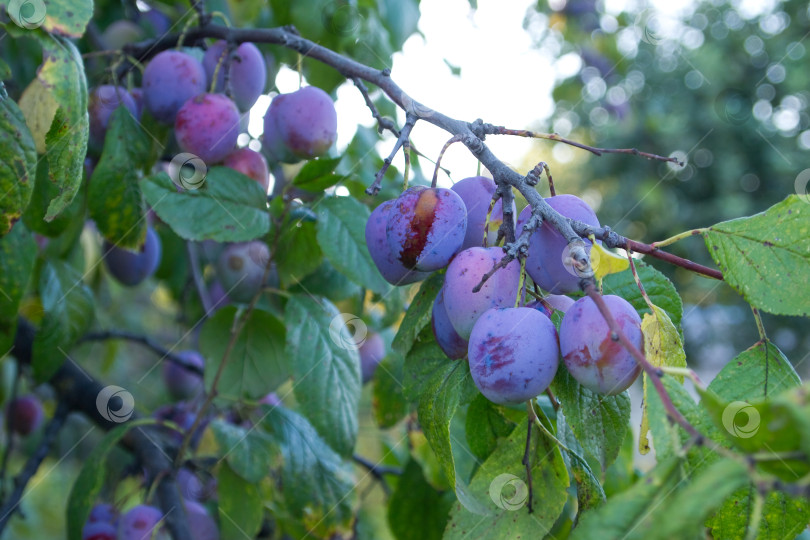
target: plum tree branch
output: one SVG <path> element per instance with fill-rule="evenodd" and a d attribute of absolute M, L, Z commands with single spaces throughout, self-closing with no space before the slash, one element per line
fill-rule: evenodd
<path fill-rule="evenodd" d="M 120 339 L 138 343 L 150 349 L 162 358 L 170 361 L 182 367 L 186 370 L 202 376 L 204 375 L 202 368 L 189 362 L 161 346 L 146 336 L 121 330 L 106 330 L 102 331 L 92 332 L 86 334 L 80 338 L 79 343 L 94 341 L 101 341 L 113 339 Z"/>
<path fill-rule="evenodd" d="M 14 479 L 14 488 L 9 497 L 0 509 L 0 536 L 4 530 L 13 514 L 17 511 L 27 485 L 31 479 L 35 475 L 41 464 L 50 451 L 52 445 L 63 425 L 70 411 L 66 403 L 59 401 L 54 415 L 47 425 L 41 440 L 36 449 L 26 462 L 22 470 Z"/>

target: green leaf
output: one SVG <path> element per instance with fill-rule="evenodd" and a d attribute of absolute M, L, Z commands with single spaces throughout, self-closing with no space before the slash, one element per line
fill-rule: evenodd
<path fill-rule="evenodd" d="M 775 395 L 800 385 L 800 380 L 790 362 L 774 344 L 768 341 L 757 343 L 727 363 L 707 387 L 716 397 L 726 402 L 743 401 L 753 401 L 766 395 Z M 792 532 L 804 528 L 810 518 L 810 502 L 802 498 L 794 498 L 780 492 L 771 492 L 765 498 L 763 511 L 757 538 L 779 540 L 795 536 Z M 706 525 L 712 529 L 715 538 L 737 538 L 745 536 L 753 509 L 751 490 L 756 488 L 748 486 L 740 489 L 730 496 Z M 699 407 L 699 417 L 692 423 L 703 433 L 726 447 L 731 447 L 731 443 L 724 436 L 725 430 L 714 425 L 704 407 Z M 694 456 L 692 465 L 697 468 L 707 466 L 717 458 L 715 453 L 707 453 L 703 456 Z M 693 461 L 700 457 L 700 462 Z"/>
<path fill-rule="evenodd" d="M 601 395 L 593 392 L 582 386 L 561 365 L 552 383 L 555 394 L 560 402 L 569 425 L 586 452 L 598 460 L 603 471 L 615 460 L 623 443 L 630 416 L 630 398 L 626 391 L 614 396 Z"/>
<path fill-rule="evenodd" d="M 0 1 L 0 8 L 7 10 L 11 7 L 16 7 L 18 12 L 10 15 L 14 22 L 19 22 L 21 26 L 31 29 L 41 27 L 49 33 L 78 38 L 84 34 L 85 29 L 93 14 L 93 2 L 89 0 L 49 0 L 45 2 L 38 1 L 26 2 L 18 2 Z"/>
<path fill-rule="evenodd" d="M 396 335 L 392 343 L 392 347 L 404 355 L 408 353 L 422 330 L 430 324 L 433 304 L 438 293 L 441 289 L 444 279 L 444 274 L 435 273 L 422 283 L 418 292 L 412 301 L 400 325 Z"/>
<path fill-rule="evenodd" d="M 611 499 L 604 505 L 590 513 L 586 514 L 572 536 L 572 540 L 591 538 L 620 538 L 646 540 L 681 538 L 698 538 L 703 530 L 702 521 L 731 493 L 749 480 L 745 466 L 736 461 L 723 458 L 686 482 L 677 482 L 677 459 L 666 460 L 647 477 L 638 482 L 633 488 Z"/>
<path fill-rule="evenodd" d="M 322 254 L 316 238 L 316 228 L 314 222 L 288 219 L 279 233 L 278 242 L 275 252 L 274 260 L 277 266 L 280 280 L 283 287 L 298 283 L 305 277 L 317 270 L 322 261 Z"/>
<path fill-rule="evenodd" d="M 671 367 L 686 368 L 686 357 L 680 335 L 665 311 L 653 304 L 654 314 L 644 314 L 641 325 L 642 332 L 644 339 L 644 352 L 649 362 L 656 367 Z M 649 429 L 649 422 L 647 410 L 648 396 L 648 385 L 647 374 L 643 372 L 643 394 L 642 417 L 639 440 L 639 450 L 641 454 L 646 454 L 649 450 L 649 441 L 647 436 Z M 677 376 L 678 381 L 683 383 L 683 376 Z"/>
<path fill-rule="evenodd" d="M 410 459 L 401 474 L 396 488 L 388 502 L 388 522 L 394 537 L 398 540 L 441 540 L 443 530 L 447 521 L 452 499 L 435 490 L 425 479 L 421 466 L 414 459 Z"/>
<path fill-rule="evenodd" d="M 311 192 L 319 192 L 340 182 L 344 177 L 333 173 L 335 169 L 340 162 L 342 158 L 322 158 L 308 161 L 301 169 L 292 181 L 293 185 Z"/>
<path fill-rule="evenodd" d="M 290 368 L 284 351 L 285 329 L 282 323 L 269 313 L 255 309 L 250 314 L 235 342 L 221 376 L 217 389 L 218 395 L 237 400 L 244 397 L 258 399 L 273 391 L 290 377 Z M 237 307 L 228 306 L 219 310 L 204 323 L 200 336 L 200 351 L 206 359 L 205 368 L 206 387 L 210 388 L 229 343 L 234 319 L 237 315 Z"/>
<path fill-rule="evenodd" d="M 683 445 L 691 438 L 684 429 L 673 424 L 669 419 L 669 415 L 655 389 L 650 389 L 648 396 L 648 411 L 650 422 L 650 428 L 653 434 L 653 444 L 655 449 L 656 459 L 660 462 L 672 456 L 681 455 Z M 676 409 L 693 425 L 699 421 L 701 411 L 694 399 L 677 379 L 668 375 L 661 378 L 663 385 Z M 698 447 L 691 447 L 689 453 L 690 463 L 696 463 L 705 458 L 706 453 L 705 449 Z"/>
<path fill-rule="evenodd" d="M 478 392 L 472 380 L 468 364 L 462 361 L 452 361 L 445 358 L 442 364 L 436 366 L 429 380 L 427 380 L 418 402 L 417 411 L 420 425 L 444 472 L 450 486 L 457 486 L 456 471 L 451 444 L 450 423 L 459 405 L 468 403 Z"/>
<path fill-rule="evenodd" d="M 557 421 L 557 438 L 571 451 L 566 451 L 564 455 L 567 459 L 567 463 L 577 487 L 577 499 L 580 512 L 599 506 L 605 501 L 606 497 L 603 487 L 594 474 L 584 455 L 582 448 L 566 420 L 565 416 L 562 412 L 558 412 Z"/>
<path fill-rule="evenodd" d="M 810 280 L 810 206 L 796 195 L 792 195 L 762 213 L 750 217 L 737 219 L 720 223 L 706 229 L 703 234 L 709 252 L 722 271 L 726 282 L 746 299 L 753 306 L 774 314 L 808 316 L 810 303 L 810 289 L 806 285 Z"/>
<path fill-rule="evenodd" d="M 681 322 L 683 310 L 682 301 L 671 281 L 663 274 L 654 268 L 639 261 L 635 261 L 637 272 L 646 292 L 652 303 L 665 311 L 674 325 L 679 328 Z M 620 296 L 628 301 L 642 315 L 652 312 L 642 296 L 630 270 L 622 272 L 606 276 L 603 281 L 603 292 Z"/>
<path fill-rule="evenodd" d="M 43 63 L 38 72 L 38 77 L 45 87 L 49 88 L 53 97 L 59 105 L 50 128 L 45 138 L 50 180 L 58 187 L 59 193 L 49 204 L 45 220 L 51 221 L 63 212 L 73 200 L 81 185 L 83 165 L 86 153 L 89 130 L 87 86 L 83 62 L 75 45 L 66 38 L 55 36 L 41 38 L 43 50 Z"/>
<path fill-rule="evenodd" d="M 16 323 L 19 304 L 26 290 L 32 274 L 37 253 L 37 246 L 30 232 L 20 223 L 15 226 L 8 235 L 0 237 L 0 342 L 4 336 L 14 337 L 13 328 Z"/>
<path fill-rule="evenodd" d="M 105 139 L 103 152 L 90 180 L 88 190 L 88 209 L 100 232 L 109 242 L 124 248 L 138 249 L 145 240 L 146 226 L 142 196 L 139 184 L 140 170 L 148 160 L 150 145 L 149 138 L 126 107 L 119 106 L 112 114 Z"/>
<path fill-rule="evenodd" d="M 308 297 L 296 295 L 289 300 L 286 306 L 285 321 L 287 325 L 286 355 L 291 367 L 295 383 L 294 392 L 304 414 L 323 438 L 342 455 L 351 455 L 356 439 L 358 426 L 357 421 L 360 390 L 360 367 L 357 346 L 337 308 L 325 299 L 318 301 Z"/>
<path fill-rule="evenodd" d="M 515 423 L 504 416 L 502 412 L 502 407 L 491 402 L 479 393 L 473 399 L 468 408 L 465 433 L 471 452 L 479 459 L 484 460 L 496 449 L 499 439 L 505 437 L 514 430 Z"/>
<path fill-rule="evenodd" d="M 215 419 L 210 426 L 220 450 L 218 454 L 225 459 L 233 471 L 249 483 L 256 484 L 270 473 L 271 455 L 268 449 L 269 442 L 263 432 L 251 428 L 247 429 L 221 419 Z"/>
<path fill-rule="evenodd" d="M 141 179 L 141 188 L 147 201 L 160 218 L 166 223 L 181 237 L 188 240 L 201 240 L 210 239 L 222 242 L 239 242 L 253 240 L 269 232 L 270 221 L 266 206 L 266 196 L 258 183 L 228 167 L 214 167 L 209 169 L 202 188 L 195 190 L 178 190 L 166 172 Z"/>
<path fill-rule="evenodd" d="M 365 226 L 370 214 L 368 208 L 352 197 L 331 197 L 322 200 L 316 209 L 318 214 L 317 229 L 317 239 L 326 258 L 342 273 L 358 284 L 377 293 L 384 294 L 392 287 L 380 275 L 372 260 L 365 242 Z"/>
<path fill-rule="evenodd" d="M 569 476 L 562 456 L 558 447 L 544 435 L 534 429 L 529 453 L 532 477 L 533 499 L 533 512 L 529 513 L 527 508 L 528 490 L 526 482 L 526 470 L 522 462 L 526 446 L 527 430 L 526 422 L 521 422 L 507 438 L 501 440 L 495 451 L 478 469 L 470 482 L 469 491 L 475 499 L 485 504 L 488 515 L 479 515 L 469 511 L 459 503 L 454 504 L 443 538 L 447 540 L 456 540 L 474 538 L 481 540 L 513 538 L 537 538 L 546 535 L 563 510 L 567 499 L 566 489 L 569 484 Z"/>
<path fill-rule="evenodd" d="M 130 421 L 115 427 L 107 433 L 101 441 L 97 443 L 83 460 L 83 465 L 73 485 L 67 502 L 66 515 L 68 540 L 82 540 L 82 529 L 102 489 L 106 472 L 105 462 L 110 451 L 124 436 L 131 428 L 155 423 L 155 419 L 140 419 Z"/>
<path fill-rule="evenodd" d="M 92 321 L 94 312 L 94 303 L 92 294 L 89 289 L 83 282 L 81 274 L 67 262 L 62 260 L 50 260 L 42 266 L 39 281 L 39 290 L 41 302 L 45 314 L 33 343 L 33 368 L 35 379 L 41 383 L 51 377 L 66 359 L 64 352 L 76 341 L 89 326 Z"/>
<path fill-rule="evenodd" d="M 405 358 L 403 369 L 404 379 L 403 394 L 409 403 L 417 403 L 428 387 L 436 372 L 442 370 L 449 365 L 454 365 L 455 361 L 448 359 L 436 342 L 430 329 L 425 329 L 420 336 Z"/>
<path fill-rule="evenodd" d="M 34 141 L 21 110 L 14 101 L 7 96 L 4 89 L 0 85 L 0 192 L 3 196 L 0 200 L 0 236 L 7 234 L 14 223 L 21 217 L 31 198 L 35 182 L 37 157 Z"/>
<path fill-rule="evenodd" d="M 797 538 L 801 531 L 805 529 L 810 518 L 810 502 L 804 498 L 792 498 L 781 492 L 773 491 L 765 495 L 763 509 L 758 531 L 756 536 L 757 540 L 780 540 Z M 706 524 L 711 529 L 712 537 L 719 540 L 742 538 L 746 536 L 752 519 L 754 486 L 750 485 L 737 490 L 725 502 L 715 515 L 710 518 Z"/>
<path fill-rule="evenodd" d="M 76 236 L 80 234 L 85 222 L 85 200 L 84 191 L 80 190 L 69 206 L 57 217 L 50 221 L 45 220 L 50 202 L 59 195 L 59 187 L 50 181 L 48 159 L 41 159 L 37 165 L 35 183 L 31 200 L 23 215 L 23 222 L 32 231 L 51 238 Z"/>
<path fill-rule="evenodd" d="M 260 425 L 280 447 L 283 460 L 281 482 L 284 487 L 283 493 L 284 501 L 290 512 L 311 530 L 322 533 L 329 530 L 334 523 L 347 523 L 352 517 L 352 492 L 355 484 L 352 468 L 343 462 L 338 454 L 334 452 L 316 432 L 305 418 L 283 407 L 262 406 L 264 415 Z M 329 534 L 316 534 L 315 537 L 325 537 Z"/>
<path fill-rule="evenodd" d="M 237 474 L 228 463 L 221 463 L 217 477 L 217 485 L 219 521 L 223 538 L 254 538 L 261 528 L 264 513 L 262 499 L 257 486 Z"/>
<path fill-rule="evenodd" d="M 408 403 L 403 396 L 403 367 L 404 359 L 394 351 L 383 359 L 375 371 L 373 378 L 373 414 L 378 427 L 385 429 L 392 427 L 408 414 Z"/>

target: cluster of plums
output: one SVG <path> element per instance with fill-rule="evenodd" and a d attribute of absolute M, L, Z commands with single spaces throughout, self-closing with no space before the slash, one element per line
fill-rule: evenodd
<path fill-rule="evenodd" d="M 591 391 L 610 395 L 622 392 L 636 379 L 641 369 L 627 350 L 615 339 L 594 302 L 586 296 L 575 301 L 566 295 L 578 291 L 581 277 L 568 258 L 566 239 L 547 222 L 531 233 L 525 271 L 536 285 L 549 293 L 543 300 L 520 307 L 520 263 L 514 260 L 497 270 L 476 293 L 472 291 L 505 254 L 501 247 L 483 247 L 492 243 L 504 216 L 500 198 L 493 208 L 485 240 L 486 217 L 497 185 L 490 179 L 476 176 L 459 181 L 451 188 L 410 187 L 396 199 L 383 202 L 372 212 L 365 229 L 367 247 L 381 275 L 394 286 L 418 282 L 437 269 L 447 267 L 444 283 L 432 308 L 432 328 L 440 348 L 452 359 L 468 358 L 473 379 L 485 398 L 500 404 L 525 402 L 546 390 L 557 372 L 560 355 L 572 376 Z M 608 294 L 603 299 L 625 335 L 641 350 L 643 346 L 639 315 L 628 301 Z M 596 227 L 600 226 L 593 209 L 573 194 L 548 197 L 545 201 L 562 215 Z M 518 235 L 532 215 L 528 206 L 517 219 Z M 554 310 L 565 312 L 558 332 L 550 317 Z"/>

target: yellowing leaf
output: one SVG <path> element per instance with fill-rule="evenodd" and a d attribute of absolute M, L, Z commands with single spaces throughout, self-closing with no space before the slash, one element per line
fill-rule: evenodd
<path fill-rule="evenodd" d="M 34 139 L 37 153 L 42 154 L 46 152 L 45 137 L 51 126 L 56 111 L 59 106 L 48 88 L 46 88 L 40 79 L 34 78 L 19 99 L 19 105 Z"/>
<path fill-rule="evenodd" d="M 647 359 L 654 367 L 687 367 L 686 358 L 680 336 L 677 329 L 665 311 L 657 306 L 653 305 L 654 314 L 645 314 L 642 320 L 641 327 L 644 338 L 644 351 Z M 639 441 L 639 452 L 646 455 L 650 450 L 648 438 L 649 426 L 647 411 L 647 377 L 645 372 L 643 376 L 643 393 L 644 399 Z M 683 376 L 677 376 L 679 382 L 683 383 Z"/>
<path fill-rule="evenodd" d="M 621 272 L 629 268 L 629 262 L 627 258 L 619 256 L 605 249 L 591 238 L 593 244 L 590 254 L 591 264 L 594 271 L 595 278 L 600 282 L 607 275 Z"/>

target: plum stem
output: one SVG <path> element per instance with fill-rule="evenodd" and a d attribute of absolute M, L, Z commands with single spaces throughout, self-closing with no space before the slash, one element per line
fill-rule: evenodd
<path fill-rule="evenodd" d="M 637 286 L 643 298 L 652 312 L 655 313 L 654 305 L 647 294 L 645 289 L 640 279 L 632 256 L 632 252 L 628 250 L 627 252 L 627 256 L 632 275 Z"/>
<path fill-rule="evenodd" d="M 408 140 L 417 119 L 414 115 L 406 115 L 406 121 L 390 154 L 384 161 L 383 165 L 376 175 L 373 184 L 366 189 L 366 194 L 374 196 L 379 192 L 381 185 L 382 179 L 399 150 Z M 405 181 L 405 189 L 407 189 L 407 178 Z"/>
<path fill-rule="evenodd" d="M 454 135 L 445 143 L 440 152 L 436 161 L 433 175 L 431 185 L 432 188 L 436 188 L 437 184 L 437 179 L 441 161 L 445 153 L 449 147 L 453 144 L 462 140 L 461 135 Z"/>

